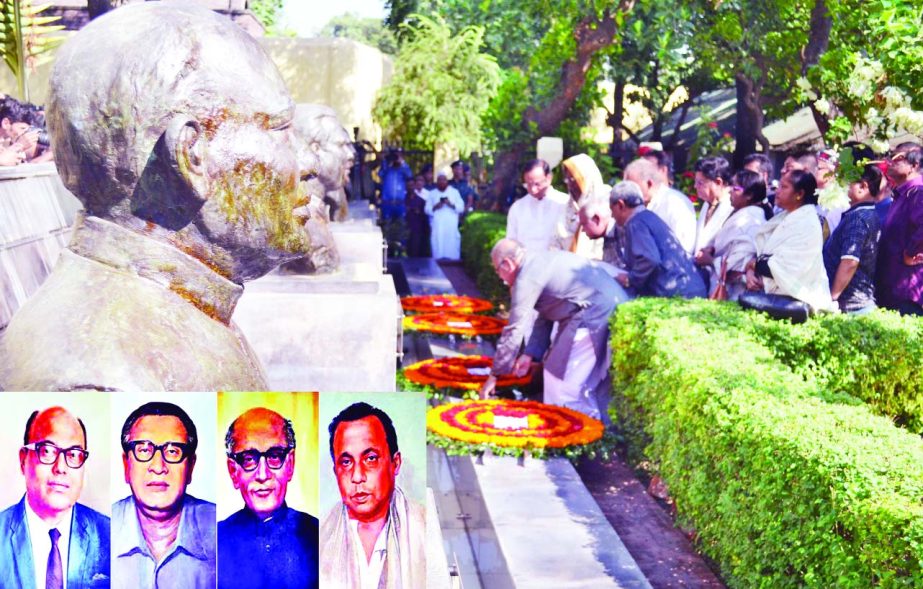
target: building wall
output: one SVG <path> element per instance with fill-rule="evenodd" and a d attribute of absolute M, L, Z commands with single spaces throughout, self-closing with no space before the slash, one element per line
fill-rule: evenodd
<path fill-rule="evenodd" d="M 390 79 L 393 68 L 391 59 L 375 48 L 347 39 L 317 39 L 260 37 L 259 41 L 271 56 L 285 79 L 296 102 L 322 103 L 334 108 L 344 126 L 352 134 L 354 126 L 359 128 L 359 138 L 380 145 L 381 129 L 372 120 L 372 109 L 378 90 Z M 49 61 L 29 73 L 30 102 L 42 105 L 46 102 L 48 83 L 53 63 Z M 0 93 L 17 95 L 15 78 L 7 67 L 0 65 Z"/>

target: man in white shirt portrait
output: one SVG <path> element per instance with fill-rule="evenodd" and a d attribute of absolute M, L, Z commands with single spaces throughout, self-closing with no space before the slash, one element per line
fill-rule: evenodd
<path fill-rule="evenodd" d="M 321 552 L 321 586 L 345 589 L 415 589 L 426 586 L 425 540 L 425 508 L 407 497 L 395 481 L 402 465 L 402 459 L 393 422 L 385 412 L 364 402 L 357 402 L 342 410 L 329 424 L 331 455 L 341 500 L 322 521 L 320 530 Z"/>
<path fill-rule="evenodd" d="M 513 203 L 508 212 L 506 238 L 519 242 L 529 251 L 548 251 L 558 221 L 564 216 L 569 198 L 567 194 L 557 191 L 552 185 L 552 174 L 549 164 L 543 160 L 537 159 L 528 163 L 523 169 L 523 182 L 528 194 Z"/>

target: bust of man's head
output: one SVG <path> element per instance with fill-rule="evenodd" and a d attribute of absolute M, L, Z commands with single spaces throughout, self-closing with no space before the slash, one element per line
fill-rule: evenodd
<path fill-rule="evenodd" d="M 102 218 L 173 246 L 193 256 L 237 284 L 263 275 L 281 262 L 301 256 L 309 250 L 309 237 L 291 211 L 299 205 L 297 194 L 298 168 L 292 143 L 293 102 L 275 66 L 256 42 L 230 21 L 200 7 L 177 2 L 130 4 L 94 20 L 60 49 L 51 78 L 47 114 L 58 169 L 63 182 L 82 202 L 88 215 Z"/>
<path fill-rule="evenodd" d="M 294 125 L 299 141 L 297 147 L 303 180 L 307 181 L 306 188 L 310 196 L 325 199 L 332 209 L 345 209 L 344 187 L 355 159 L 355 152 L 349 134 L 340 123 L 334 110 L 327 106 L 315 104 L 299 104 L 296 108 Z M 306 172 L 313 172 L 313 178 L 306 178 Z"/>

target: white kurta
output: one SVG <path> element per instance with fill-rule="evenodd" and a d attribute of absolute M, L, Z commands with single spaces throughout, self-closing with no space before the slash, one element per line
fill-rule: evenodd
<path fill-rule="evenodd" d="M 460 259 L 460 233 L 458 227 L 460 214 L 465 210 L 465 204 L 455 188 L 449 186 L 443 192 L 436 188 L 427 192 L 427 203 L 424 211 L 431 216 L 431 237 L 432 257 L 436 259 L 447 259 L 456 260 Z M 447 198 L 451 206 L 445 205 L 435 208 L 442 198 Z"/>
<path fill-rule="evenodd" d="M 529 251 L 547 251 L 555 235 L 555 228 L 566 212 L 569 199 L 568 195 L 549 187 L 544 197 L 540 201 L 528 194 L 513 203 L 508 212 L 507 221 L 506 237 L 520 243 Z"/>
<path fill-rule="evenodd" d="M 647 204 L 647 209 L 654 213 L 663 220 L 672 231 L 677 239 L 688 254 L 693 255 L 696 241 L 697 223 L 693 204 L 685 195 L 663 183 Z"/>
<path fill-rule="evenodd" d="M 729 198 L 717 203 L 717 208 L 706 224 L 706 220 L 709 210 L 715 204 L 704 203 L 698 217 L 696 238 L 694 250 L 695 253 L 712 244 L 713 239 L 733 211 Z"/>
<path fill-rule="evenodd" d="M 768 293 L 788 295 L 806 303 L 815 309 L 837 310 L 837 306 L 832 300 L 822 255 L 823 240 L 821 227 L 816 208 L 812 205 L 804 205 L 793 211 L 777 215 L 760 227 L 754 236 L 758 255 L 770 255 L 768 262 L 773 278 L 764 278 L 764 290 Z"/>

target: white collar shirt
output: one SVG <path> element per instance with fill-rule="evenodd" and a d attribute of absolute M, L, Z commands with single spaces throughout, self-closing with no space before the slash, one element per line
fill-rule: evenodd
<path fill-rule="evenodd" d="M 385 523 L 376 540 L 370 559 L 366 557 L 358 531 L 358 520 L 350 519 L 348 521 L 350 530 L 353 537 L 353 545 L 357 551 L 356 559 L 359 564 L 359 573 L 361 589 L 378 589 L 387 555 L 387 539 L 390 522 Z"/>
<path fill-rule="evenodd" d="M 34 512 L 27 498 L 26 502 L 26 517 L 31 543 L 35 575 L 36 589 L 42 589 L 46 588 L 46 577 L 49 557 L 52 546 L 49 532 L 53 528 L 57 528 L 60 533 L 60 537 L 57 544 L 61 556 L 63 579 L 63 587 L 67 589 L 67 576 L 70 532 L 73 507 L 67 510 L 56 525 L 50 525 L 45 522 Z"/>
<path fill-rule="evenodd" d="M 653 212 L 665 222 L 672 231 L 686 252 L 691 255 L 696 244 L 697 223 L 693 204 L 685 195 L 665 184 L 661 184 L 651 198 L 646 208 Z"/>
<path fill-rule="evenodd" d="M 541 201 L 528 194 L 514 202 L 508 211 L 506 237 L 520 243 L 529 251 L 547 251 L 555 236 L 555 232 L 558 222 L 564 217 L 567 207 L 569 196 L 549 187 Z"/>

